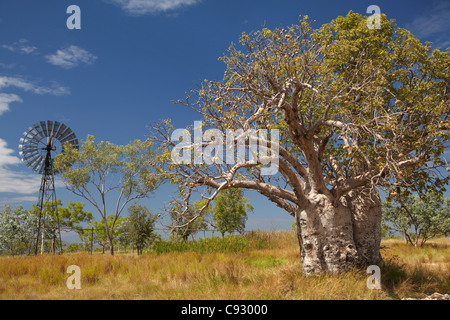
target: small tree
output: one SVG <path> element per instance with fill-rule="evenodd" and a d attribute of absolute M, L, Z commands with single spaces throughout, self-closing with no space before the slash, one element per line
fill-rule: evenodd
<path fill-rule="evenodd" d="M 194 240 L 196 233 L 200 230 L 206 230 L 210 224 L 207 220 L 211 209 L 209 206 L 206 211 L 201 217 L 197 217 L 205 202 L 204 200 L 200 201 L 196 201 L 186 209 L 184 208 L 184 204 L 182 200 L 175 198 L 169 204 L 166 210 L 169 214 L 172 222 L 171 237 L 174 240 L 180 240 L 187 241 L 190 235 Z M 195 216 L 197 218 L 191 222 L 191 221 Z"/>
<path fill-rule="evenodd" d="M 92 213 L 84 210 L 85 203 L 79 202 L 75 202 L 69 201 L 67 207 L 63 207 L 61 199 L 57 199 L 56 204 L 58 215 L 57 217 L 53 209 L 55 206 L 53 200 L 45 203 L 42 211 L 37 209 L 35 204 L 30 211 L 31 214 L 37 217 L 40 212 L 45 218 L 49 222 L 45 224 L 52 226 L 44 230 L 46 234 L 42 238 L 51 238 L 51 251 L 55 255 L 57 236 L 56 232 L 59 224 L 61 231 L 69 231 L 80 228 L 82 223 L 87 223 L 91 222 L 93 218 Z M 44 249 L 44 245 L 42 241 L 42 250 Z"/>
<path fill-rule="evenodd" d="M 108 249 L 110 245 L 106 234 L 106 230 L 104 222 L 93 219 L 86 228 L 81 230 L 78 234 L 80 238 L 85 245 L 87 247 L 94 244 L 99 245 L 102 249 L 102 254 Z M 110 215 L 106 217 L 109 224 L 113 220 L 113 216 Z"/>
<path fill-rule="evenodd" d="M 127 232 L 130 243 L 136 247 L 138 255 L 141 255 L 144 248 L 152 243 L 158 236 L 155 232 L 155 223 L 158 217 L 157 215 L 153 215 L 147 207 L 140 205 L 136 204 L 132 204 L 128 209 L 129 215 L 125 220 L 124 224 L 124 228 Z"/>
<path fill-rule="evenodd" d="M 28 210 L 26 210 L 21 206 L 14 209 L 11 206 L 5 205 L 3 211 L 0 211 L 0 254 L 15 255 L 30 253 L 34 242 L 34 231 L 37 221 L 35 216 L 29 214 Z"/>
<path fill-rule="evenodd" d="M 80 150 L 75 149 L 71 144 L 64 144 L 64 152 L 55 158 L 55 168 L 62 172 L 62 178 L 68 189 L 77 195 L 85 199 L 96 208 L 101 215 L 110 249 L 110 254 L 114 255 L 113 231 L 118 218 L 129 203 L 134 200 L 147 197 L 159 185 L 159 179 L 151 172 L 149 164 L 153 159 L 152 142 L 136 140 L 128 145 L 123 146 L 115 145 L 109 142 L 101 142 L 96 145 L 94 136 L 89 135 L 86 141 L 82 141 L 82 145 Z M 115 200 L 108 197 L 113 190 L 117 192 Z M 108 212 L 113 212 L 111 221 L 107 220 Z M 113 207 L 108 209 L 109 200 L 113 202 Z"/>
<path fill-rule="evenodd" d="M 400 233 L 408 243 L 415 246 L 422 245 L 428 240 L 434 237 L 450 233 L 450 198 L 444 198 L 442 193 L 431 190 L 420 196 L 414 196 L 410 194 L 403 196 L 403 194 L 392 194 L 383 203 L 383 224 L 386 229 Z"/>
<path fill-rule="evenodd" d="M 221 233 L 223 237 L 226 232 L 232 233 L 236 231 L 243 233 L 245 228 L 245 224 L 247 220 L 247 213 L 254 209 L 244 196 L 242 189 L 233 188 L 231 189 L 227 189 L 218 194 L 214 201 L 213 216 L 216 227 Z"/>

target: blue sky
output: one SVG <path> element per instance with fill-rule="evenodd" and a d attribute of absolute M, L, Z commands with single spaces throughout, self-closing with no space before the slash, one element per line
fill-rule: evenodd
<path fill-rule="evenodd" d="M 365 14 L 369 5 L 375 4 L 391 19 L 395 19 L 400 27 L 408 28 L 423 41 L 432 41 L 435 47 L 443 49 L 450 46 L 450 3 L 446 1 L 360 1 L 227 0 L 73 0 L 69 1 L 1 0 L 0 5 L 0 204 L 20 204 L 29 207 L 36 202 L 40 176 L 32 172 L 19 160 L 18 143 L 22 133 L 27 127 L 41 120 L 54 120 L 64 122 L 83 140 L 91 133 L 98 140 L 107 140 L 116 144 L 125 144 L 135 139 L 146 139 L 148 125 L 160 119 L 171 118 L 177 127 L 184 127 L 200 119 L 189 109 L 172 103 L 204 79 L 217 80 L 222 78 L 225 66 L 218 58 L 224 54 L 231 42 L 237 42 L 241 33 L 261 29 L 263 25 L 269 28 L 289 26 L 296 23 L 300 14 L 306 14 L 317 21 L 317 27 L 351 11 Z M 259 195 L 251 193 L 249 196 L 255 208 L 247 223 L 249 229 L 291 228 L 292 218 Z M 66 25 L 68 5 L 77 4 L 81 10 L 81 30 L 69 30 Z M 156 213 L 169 198 L 170 187 L 162 187 L 146 204 Z M 60 186 L 56 193 L 65 203 L 69 200 L 83 201 Z"/>

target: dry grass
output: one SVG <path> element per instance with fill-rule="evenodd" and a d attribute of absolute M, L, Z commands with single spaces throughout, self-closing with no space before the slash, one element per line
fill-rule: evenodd
<path fill-rule="evenodd" d="M 306 277 L 302 275 L 296 238 L 292 232 L 276 232 L 263 234 L 273 245 L 269 249 L 250 250 L 239 253 L 204 253 L 176 252 L 161 254 L 150 254 L 139 257 L 128 255 L 117 256 L 80 254 L 56 256 L 0 258 L 0 299 L 218 299 L 222 300 L 233 299 L 280 299 L 398 299 L 406 297 L 421 297 L 434 292 L 449 293 L 450 257 L 450 239 L 437 240 L 422 248 L 413 248 L 398 241 L 384 241 L 382 253 L 387 264 L 382 269 L 382 290 L 369 290 L 366 286 L 367 274 L 362 270 L 357 270 L 340 275 L 325 275 L 317 277 Z M 78 265 L 81 269 L 81 290 L 69 290 L 65 285 L 69 276 L 66 272 L 68 265 Z"/>

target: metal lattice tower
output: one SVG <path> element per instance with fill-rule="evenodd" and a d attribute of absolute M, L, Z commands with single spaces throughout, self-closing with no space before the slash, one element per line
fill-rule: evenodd
<path fill-rule="evenodd" d="M 57 203 L 54 178 L 55 171 L 53 165 L 54 158 L 51 153 L 57 154 L 62 152 L 62 145 L 67 142 L 71 143 L 74 148 L 78 149 L 78 141 L 75 135 L 70 128 L 56 121 L 42 121 L 30 127 L 24 132 L 19 145 L 20 154 L 24 163 L 35 172 L 42 174 L 41 183 L 38 200 L 36 206 L 38 218 L 36 237 L 35 255 L 37 255 L 39 247 L 39 241 L 41 241 L 41 254 L 43 254 L 45 247 L 45 234 L 46 228 L 53 231 L 52 248 L 54 254 L 56 250 L 56 234 L 58 234 L 59 240 L 59 253 L 62 253 L 61 227 L 57 207 Z M 54 213 L 57 221 L 47 221 L 45 216 L 47 211 Z M 52 225 L 45 225 L 48 222 Z"/>

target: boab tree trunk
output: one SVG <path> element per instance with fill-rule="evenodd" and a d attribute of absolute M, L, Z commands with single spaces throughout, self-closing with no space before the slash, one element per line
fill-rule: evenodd
<path fill-rule="evenodd" d="M 300 246 L 300 250 L 303 272 L 308 275 L 313 274 L 319 274 L 324 272 L 341 273 L 361 264 L 361 257 L 356 247 L 353 235 L 352 213 L 349 208 L 341 204 L 336 207 L 333 204 L 325 195 L 316 194 L 309 202 L 307 207 L 298 209 L 295 216 L 295 220 L 297 229 L 297 234 Z"/>
<path fill-rule="evenodd" d="M 346 197 L 346 201 L 350 209 L 352 218 L 353 232 L 355 244 L 364 265 L 374 265 L 382 263 L 382 258 L 380 252 L 382 211 L 381 210 L 381 201 L 379 195 L 374 191 L 369 194 L 362 192 L 352 192 Z"/>
<path fill-rule="evenodd" d="M 379 264 L 382 260 L 380 252 L 381 230 L 381 205 L 378 196 L 354 193 L 336 206 L 324 195 L 317 194 L 311 199 L 305 208 L 299 208 L 295 215 L 295 220 L 303 270 L 304 274 L 319 274 L 325 272 L 340 273 L 356 267 Z"/>

